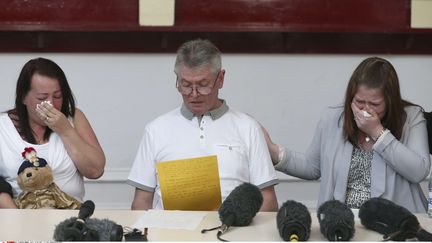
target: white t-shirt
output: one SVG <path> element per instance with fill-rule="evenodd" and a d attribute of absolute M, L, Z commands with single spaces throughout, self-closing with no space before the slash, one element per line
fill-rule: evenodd
<path fill-rule="evenodd" d="M 58 185 L 61 190 L 80 201 L 82 201 L 85 193 L 83 178 L 81 174 L 78 171 L 68 154 L 59 136 L 55 133 L 51 134 L 48 143 L 40 145 L 31 144 L 23 140 L 17 131 L 12 121 L 6 113 L 0 114 L 0 176 L 4 178 L 12 186 L 14 198 L 22 191 L 17 184 L 17 173 L 20 166 L 24 159 L 21 154 L 24 150 L 25 147 L 32 147 L 36 150 L 38 158 L 44 158 L 53 171 L 54 182 Z"/>
<path fill-rule="evenodd" d="M 208 115 L 204 115 L 199 123 L 198 117 L 191 117 L 191 121 L 184 116 L 179 108 L 159 117 L 147 125 L 129 176 L 127 183 L 140 189 L 152 192 L 156 195 L 153 208 L 159 209 L 163 208 L 159 183 L 156 168 L 156 163 L 166 161 L 213 155 L 217 155 L 222 201 L 226 198 L 233 189 L 244 182 L 248 182 L 256 185 L 261 189 L 278 183 L 277 176 L 272 164 L 265 140 L 259 125 L 254 119 L 243 113 L 228 108 L 225 104 L 227 110 L 222 116 L 215 119 Z"/>

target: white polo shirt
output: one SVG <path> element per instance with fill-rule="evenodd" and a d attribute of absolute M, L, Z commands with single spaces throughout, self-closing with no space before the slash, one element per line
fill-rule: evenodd
<path fill-rule="evenodd" d="M 153 208 L 163 209 L 161 194 L 156 168 L 156 162 L 193 158 L 212 155 L 217 155 L 221 190 L 222 202 L 233 189 L 244 182 L 248 182 L 256 185 L 261 189 L 278 183 L 277 175 L 273 167 L 266 143 L 259 124 L 252 118 L 246 114 L 230 109 L 225 102 L 221 107 L 201 117 L 194 116 L 184 105 L 155 119 L 147 125 L 129 176 L 127 183 L 138 188 L 155 193 L 155 198 Z"/>

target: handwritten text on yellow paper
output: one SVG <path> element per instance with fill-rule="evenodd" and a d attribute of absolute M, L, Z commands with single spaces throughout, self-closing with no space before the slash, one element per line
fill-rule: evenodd
<path fill-rule="evenodd" d="M 162 195 L 164 209 L 169 210 L 214 210 L 219 208 L 221 204 L 221 195 L 217 156 L 207 156 L 203 157 L 163 162 L 157 163 L 157 168 Z"/>

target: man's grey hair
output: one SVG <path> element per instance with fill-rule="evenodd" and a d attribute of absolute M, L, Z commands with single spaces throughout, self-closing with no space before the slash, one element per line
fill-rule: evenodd
<path fill-rule="evenodd" d="M 195 40 L 189 41 L 181 45 L 177 51 L 177 55 L 175 65 L 175 72 L 177 73 L 179 65 L 183 65 L 188 68 L 193 69 L 200 69 L 209 66 L 212 70 L 215 75 L 221 70 L 221 53 L 217 47 L 213 43 L 208 40 L 197 39 Z"/>

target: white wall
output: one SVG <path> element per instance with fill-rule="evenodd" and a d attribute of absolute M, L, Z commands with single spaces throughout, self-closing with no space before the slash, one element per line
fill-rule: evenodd
<path fill-rule="evenodd" d="M 129 208 L 134 189 L 124 184 L 142 134 L 145 124 L 157 116 L 177 107 L 182 101 L 175 88 L 175 76 L 173 72 L 174 54 L 0 54 L 0 111 L 7 110 L 13 106 L 16 81 L 22 66 L 31 58 L 41 56 L 50 58 L 59 64 L 65 72 L 76 97 L 78 106 L 84 111 L 91 123 L 104 149 L 107 159 L 106 173 L 101 180 L 86 182 L 87 198 L 95 200 L 102 207 Z M 225 84 L 221 94 L 231 107 L 249 113 L 267 127 L 274 141 L 301 151 L 305 150 L 311 139 L 321 111 L 325 106 L 342 102 L 347 82 L 353 70 L 366 55 L 268 55 L 224 54 L 222 66 L 226 69 Z M 432 99 L 430 93 L 432 89 L 432 56 L 400 56 L 382 56 L 393 63 L 399 75 L 403 97 L 422 106 L 427 110 L 432 110 Z M 289 199 L 303 200 L 308 206 L 314 206 L 318 189 L 316 182 L 301 182 L 282 175 L 283 183 L 276 188 L 280 202 Z M 103 199 L 101 194 L 113 196 Z"/>

